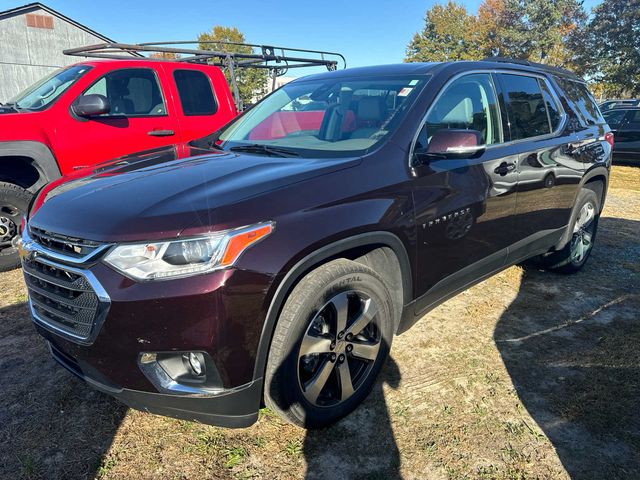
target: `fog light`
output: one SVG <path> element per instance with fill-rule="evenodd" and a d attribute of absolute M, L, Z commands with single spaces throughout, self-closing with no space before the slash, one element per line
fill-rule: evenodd
<path fill-rule="evenodd" d="M 211 356 L 203 351 L 172 351 L 168 352 L 140 352 L 138 363 L 141 370 L 159 392 L 167 392 L 183 394 L 213 394 L 224 390 L 221 378 Z"/>
<path fill-rule="evenodd" d="M 196 353 L 190 351 L 189 356 L 189 363 L 192 369 L 196 376 L 201 376 L 203 372 L 203 365 L 199 357 Z"/>
<path fill-rule="evenodd" d="M 145 364 L 147 364 L 155 362 L 157 357 L 156 353 L 142 353 L 142 354 L 140 358 L 140 363 Z"/>

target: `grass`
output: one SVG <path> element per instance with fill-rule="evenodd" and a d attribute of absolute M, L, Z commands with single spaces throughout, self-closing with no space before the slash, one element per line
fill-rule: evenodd
<path fill-rule="evenodd" d="M 244 460 L 247 455 L 247 453 L 244 448 L 240 447 L 233 447 L 225 450 L 224 452 L 226 459 L 224 466 L 227 468 L 232 468 L 238 465 Z"/>
<path fill-rule="evenodd" d="M 286 453 L 291 456 L 296 457 L 301 455 L 303 451 L 303 446 L 301 441 L 297 439 L 286 441 L 285 450 Z"/>
<path fill-rule="evenodd" d="M 29 455 L 25 456 L 19 456 L 18 459 L 20 463 L 20 468 L 21 476 L 28 479 L 34 478 L 37 476 L 39 469 L 36 460 L 32 456 Z"/>
<path fill-rule="evenodd" d="M 636 192 L 640 192 L 640 168 L 629 166 L 615 166 L 610 176 L 610 182 L 609 189 L 621 189 L 630 190 Z"/>

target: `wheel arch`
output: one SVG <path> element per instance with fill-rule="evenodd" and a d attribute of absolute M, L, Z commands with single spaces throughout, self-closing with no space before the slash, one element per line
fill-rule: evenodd
<path fill-rule="evenodd" d="M 599 209 L 601 214 L 603 209 L 608 187 L 609 171 L 605 166 L 596 166 L 595 168 L 588 170 L 582 179 L 576 192 L 574 203 L 569 222 L 565 231 L 555 247 L 555 250 L 561 250 L 567 243 L 570 239 L 572 234 L 571 226 L 576 213 L 577 200 L 581 190 L 586 188 L 594 192 L 598 197 L 600 202 Z"/>
<path fill-rule="evenodd" d="M 399 303 L 396 314 L 395 328 L 399 323 L 403 307 L 412 300 L 413 292 L 413 278 L 409 256 L 403 243 L 400 238 L 390 232 L 381 231 L 365 233 L 342 239 L 324 246 L 307 255 L 297 262 L 285 275 L 279 283 L 269 305 L 263 325 L 254 368 L 254 379 L 263 377 L 266 366 L 268 354 L 276 324 L 282 308 L 289 294 L 302 278 L 312 270 L 332 260 L 339 258 L 345 258 L 365 264 L 378 271 L 383 270 L 394 276 L 394 280 L 400 279 L 402 285 L 398 287 L 390 284 L 394 297 Z"/>
<path fill-rule="evenodd" d="M 60 169 L 52 152 L 45 144 L 35 141 L 12 141 L 0 143 L 0 179 L 18 185 L 33 193 L 46 183 L 61 177 Z"/>
<path fill-rule="evenodd" d="M 604 168 L 600 169 L 592 170 L 588 176 L 586 176 L 582 183 L 582 188 L 586 188 L 592 190 L 598 197 L 600 214 L 604 207 L 604 201 L 606 197 L 608 186 L 608 178 L 609 172 Z"/>

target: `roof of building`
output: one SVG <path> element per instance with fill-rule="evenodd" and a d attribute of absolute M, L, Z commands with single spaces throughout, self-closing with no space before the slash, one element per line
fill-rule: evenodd
<path fill-rule="evenodd" d="M 73 25 L 78 28 L 83 30 L 92 35 L 93 35 L 106 42 L 113 42 L 113 40 L 70 18 L 43 4 L 39 2 L 32 3 L 10 9 L 4 11 L 0 11 L 0 21 L 4 18 L 28 13 L 40 9 Z"/>

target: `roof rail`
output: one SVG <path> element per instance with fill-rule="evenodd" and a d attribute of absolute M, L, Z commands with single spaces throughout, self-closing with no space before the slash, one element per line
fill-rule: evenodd
<path fill-rule="evenodd" d="M 511 57 L 494 56 L 496 57 L 486 57 L 481 61 L 487 61 L 505 63 L 511 63 L 525 65 L 529 66 L 533 64 L 527 60 L 521 59 L 509 58 Z"/>
<path fill-rule="evenodd" d="M 346 69 L 346 59 L 342 54 L 334 52 L 255 44 L 217 41 L 208 41 L 188 40 L 180 41 L 153 42 L 134 44 L 114 43 L 112 42 L 67 49 L 62 53 L 74 56 L 126 60 L 135 59 L 147 55 L 144 59 L 153 60 L 195 63 L 212 65 L 228 69 L 231 79 L 234 94 L 238 108 L 242 110 L 235 75 L 236 68 L 255 68 L 268 70 L 274 86 L 276 77 L 286 74 L 289 69 L 322 66 L 331 71 L 337 70 L 340 63 Z M 176 58 L 151 58 L 151 54 L 171 54 Z M 237 52 L 244 47 L 249 53 Z M 210 49 L 200 47 L 211 45 Z"/>
<path fill-rule="evenodd" d="M 509 63 L 521 65 L 529 66 L 555 73 L 560 74 L 578 79 L 581 81 L 583 81 L 578 75 L 571 71 L 563 68 L 529 61 L 524 59 L 517 59 L 506 57 L 497 56 L 495 57 L 486 57 L 481 61 L 504 63 Z"/>

